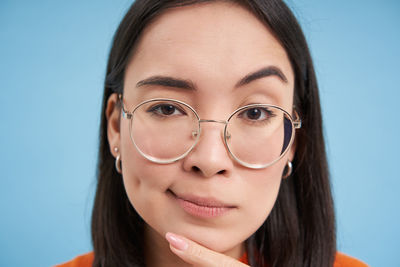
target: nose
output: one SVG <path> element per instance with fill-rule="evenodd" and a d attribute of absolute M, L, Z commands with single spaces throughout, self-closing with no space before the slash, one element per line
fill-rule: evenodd
<path fill-rule="evenodd" d="M 204 177 L 211 177 L 217 175 L 228 177 L 232 174 L 233 163 L 225 146 L 224 139 L 223 130 L 226 123 L 225 121 L 206 120 L 201 120 L 201 131 L 200 138 L 197 144 L 193 149 L 183 160 L 183 167 L 185 171 L 200 173 Z"/>

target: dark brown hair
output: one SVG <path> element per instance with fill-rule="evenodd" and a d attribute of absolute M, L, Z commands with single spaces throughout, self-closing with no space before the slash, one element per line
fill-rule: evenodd
<path fill-rule="evenodd" d="M 294 104 L 303 122 L 301 130 L 296 132 L 296 154 L 293 162 L 294 170 L 290 177 L 283 180 L 277 200 L 267 220 L 246 242 L 250 266 L 264 266 L 266 262 L 270 267 L 333 267 L 336 248 L 334 211 L 322 127 L 322 120 L 317 82 L 310 53 L 301 29 L 295 17 L 282 0 L 238 0 L 233 2 L 237 3 L 250 11 L 270 29 L 285 49 L 290 60 L 295 76 Z M 136 0 L 125 15 L 114 37 L 108 61 L 101 114 L 100 143 L 97 188 L 92 217 L 92 239 L 95 257 L 93 266 L 144 266 L 143 235 L 144 222 L 132 206 L 127 197 L 121 177 L 114 168 L 114 159 L 110 152 L 107 136 L 107 121 L 105 115 L 105 109 L 108 98 L 113 93 L 122 93 L 125 71 L 133 49 L 145 27 L 156 17 L 169 8 L 195 4 L 212 1 L 202 0 L 163 1 L 157 0 Z"/>

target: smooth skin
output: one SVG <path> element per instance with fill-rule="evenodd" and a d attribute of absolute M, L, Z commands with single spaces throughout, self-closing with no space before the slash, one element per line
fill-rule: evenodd
<path fill-rule="evenodd" d="M 200 141 L 187 157 L 170 164 L 159 164 L 151 162 L 140 155 L 131 142 L 129 131 L 129 120 L 122 118 L 120 110 L 116 105 L 118 98 L 116 94 L 111 94 L 106 111 L 108 122 L 108 138 L 111 152 L 114 156 L 121 155 L 123 182 L 130 202 L 146 223 L 145 238 L 146 262 L 148 266 L 244 266 L 238 260 L 244 253 L 244 241 L 260 227 L 268 216 L 276 200 L 286 162 L 294 158 L 295 146 L 280 160 L 272 166 L 257 170 L 243 167 L 231 158 L 223 142 L 223 125 L 216 123 L 203 124 Z M 124 82 L 124 106 L 129 111 L 140 102 L 153 98 L 173 98 L 184 102 L 194 107 L 202 119 L 225 120 L 236 109 L 247 104 L 262 103 L 278 105 L 292 114 L 294 75 L 285 50 L 267 28 L 249 12 L 235 3 L 215 2 L 171 9 L 160 16 L 145 29 L 127 67 Z M 171 192 L 179 196 L 191 196 L 216 199 L 232 207 L 228 212 L 216 217 L 206 218 L 195 216 L 185 211 Z M 184 89 L 176 87 L 156 85 L 137 86 L 138 82 L 153 76 L 166 76 L 191 82 L 195 89 Z M 245 85 L 237 86 L 238 81 L 258 70 L 272 66 L 280 70 L 285 77 L 286 81 L 274 75 L 259 77 Z M 119 148 L 118 152 L 113 151 L 115 147 Z"/>

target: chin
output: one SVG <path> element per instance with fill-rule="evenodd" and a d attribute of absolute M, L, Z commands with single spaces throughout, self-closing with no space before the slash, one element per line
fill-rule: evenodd
<path fill-rule="evenodd" d="M 240 248 L 243 243 L 252 233 L 250 233 L 247 235 L 243 233 L 242 234 L 237 231 L 228 231 L 220 229 L 200 229 L 202 230 L 195 229 L 191 230 L 187 229 L 186 231 L 182 230 L 177 233 L 199 244 L 212 250 L 217 252 L 222 253 L 229 255 L 236 250 L 240 251 Z"/>

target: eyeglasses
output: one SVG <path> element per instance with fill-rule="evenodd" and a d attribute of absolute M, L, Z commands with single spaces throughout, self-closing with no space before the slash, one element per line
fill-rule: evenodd
<path fill-rule="evenodd" d="M 295 120 L 289 113 L 278 106 L 266 104 L 252 104 L 241 107 L 234 111 L 226 121 L 220 120 L 202 120 L 197 113 L 190 105 L 178 100 L 157 98 L 147 100 L 134 107 L 132 112 L 128 112 L 122 104 L 123 117 L 130 120 L 130 135 L 133 145 L 142 156 L 155 163 L 166 164 L 177 161 L 188 155 L 200 140 L 202 123 L 219 123 L 224 124 L 224 142 L 228 151 L 232 158 L 245 167 L 256 169 L 266 168 L 279 160 L 289 149 L 294 139 L 295 129 L 301 128 L 301 121 L 295 112 Z M 118 95 L 122 103 L 122 95 Z"/>

